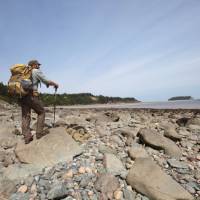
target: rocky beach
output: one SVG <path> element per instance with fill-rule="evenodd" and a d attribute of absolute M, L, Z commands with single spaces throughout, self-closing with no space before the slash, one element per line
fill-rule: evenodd
<path fill-rule="evenodd" d="M 87 108 L 83 109 L 67 108 L 61 107 L 56 109 L 56 122 L 53 127 L 53 108 L 46 108 L 46 128 L 49 129 L 50 133 L 38 140 L 35 139 L 29 144 L 25 146 L 21 132 L 21 111 L 18 106 L 8 104 L 2 101 L 0 107 L 0 200 L 46 200 L 51 199 L 74 200 L 113 200 L 185 200 L 200 199 L 200 115 L 199 110 L 180 110 L 176 109 L 172 110 L 160 109 Z M 35 135 L 36 120 L 38 118 L 34 112 L 32 115 L 32 134 Z"/>

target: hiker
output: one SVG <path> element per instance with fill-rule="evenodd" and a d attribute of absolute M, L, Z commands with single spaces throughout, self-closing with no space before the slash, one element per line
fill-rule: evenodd
<path fill-rule="evenodd" d="M 58 84 L 54 82 L 47 79 L 44 75 L 40 69 L 40 65 L 42 65 L 36 60 L 32 60 L 28 62 L 28 66 L 31 67 L 32 71 L 31 79 L 32 83 L 32 89 L 28 94 L 24 96 L 20 99 L 20 103 L 22 108 L 22 133 L 24 136 L 25 144 L 26 144 L 30 143 L 33 139 L 33 137 L 30 130 L 31 114 L 31 109 L 32 109 L 38 114 L 37 123 L 36 134 L 36 138 L 39 139 L 43 136 L 47 134 L 48 133 L 47 129 L 46 131 L 44 130 L 45 116 L 45 112 L 44 107 L 39 97 L 38 88 L 38 84 L 42 82 L 42 83 L 46 84 L 47 87 L 52 86 L 56 89 L 58 88 Z"/>

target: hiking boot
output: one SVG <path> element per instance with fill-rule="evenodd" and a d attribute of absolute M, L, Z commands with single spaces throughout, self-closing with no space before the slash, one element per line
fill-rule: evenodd
<path fill-rule="evenodd" d="M 25 141 L 25 144 L 28 144 L 33 140 L 33 136 L 31 135 L 24 138 Z"/>
<path fill-rule="evenodd" d="M 49 130 L 47 129 L 46 129 L 41 132 L 43 133 L 36 133 L 36 139 L 39 139 L 48 134 L 49 134 Z"/>

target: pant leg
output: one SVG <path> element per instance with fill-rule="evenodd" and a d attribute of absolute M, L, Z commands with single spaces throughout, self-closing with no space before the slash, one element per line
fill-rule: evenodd
<path fill-rule="evenodd" d="M 21 103 L 22 113 L 22 134 L 23 134 L 25 139 L 27 139 L 31 137 L 30 125 L 31 119 L 31 108 L 29 103 L 29 99 L 31 98 L 27 97 L 23 97 L 20 102 Z"/>
<path fill-rule="evenodd" d="M 40 135 L 42 132 L 44 128 L 45 118 L 45 111 L 42 101 L 38 98 L 40 97 L 32 97 L 31 100 L 31 107 L 38 115 L 37 122 L 36 135 Z"/>

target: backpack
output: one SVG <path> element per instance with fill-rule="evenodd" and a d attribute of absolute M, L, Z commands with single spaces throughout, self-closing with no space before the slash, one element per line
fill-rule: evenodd
<path fill-rule="evenodd" d="M 11 72 L 11 76 L 8 83 L 8 93 L 12 96 L 18 96 L 22 97 L 28 95 L 32 88 L 32 83 L 31 79 L 32 75 L 32 69 L 31 67 L 24 64 L 14 64 L 10 69 Z"/>

